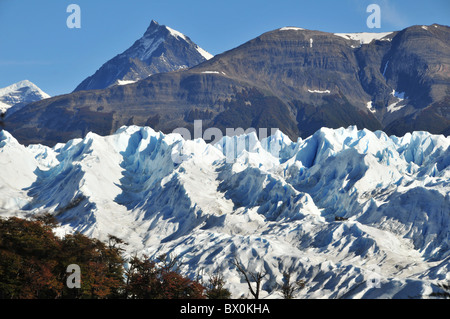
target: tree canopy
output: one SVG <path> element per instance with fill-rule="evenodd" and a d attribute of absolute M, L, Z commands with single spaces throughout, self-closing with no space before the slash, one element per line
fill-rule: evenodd
<path fill-rule="evenodd" d="M 14 217 L 4 219 L 0 218 L 0 299 L 62 299 L 67 298 L 88 299 L 125 298 L 142 299 L 146 298 L 165 299 L 191 299 L 206 298 L 206 288 L 198 282 L 180 274 L 177 267 L 174 267 L 176 259 L 172 261 L 165 259 L 153 261 L 146 256 L 140 258 L 136 256 L 126 261 L 123 256 L 123 246 L 127 244 L 115 236 L 110 236 L 107 243 L 76 233 L 67 235 L 62 238 L 55 235 L 54 228 L 59 224 L 51 215 L 47 214 L 31 220 Z M 71 273 L 67 271 L 69 265 L 77 265 L 80 270 L 80 288 L 73 288 L 66 284 Z M 130 266 L 125 270 L 125 263 Z"/>

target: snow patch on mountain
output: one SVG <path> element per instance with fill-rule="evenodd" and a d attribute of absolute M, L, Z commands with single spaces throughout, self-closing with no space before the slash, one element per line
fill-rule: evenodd
<path fill-rule="evenodd" d="M 128 80 L 117 80 L 117 85 L 125 85 L 132 84 L 138 81 Z"/>
<path fill-rule="evenodd" d="M 171 28 L 166 26 L 166 27 L 170 32 L 170 34 L 178 38 L 180 38 L 186 41 L 187 41 L 187 39 L 185 35 L 180 32 L 175 30 Z"/>
<path fill-rule="evenodd" d="M 363 32 L 359 33 L 334 33 L 334 35 L 347 39 L 351 40 L 358 41 L 362 44 L 368 44 L 372 42 L 373 40 L 390 41 L 389 34 L 390 36 L 393 32 L 372 33 L 368 32 Z"/>
<path fill-rule="evenodd" d="M 398 111 L 407 105 L 403 104 L 402 106 L 401 102 L 403 102 L 405 98 L 405 92 L 396 92 L 394 89 L 391 94 L 398 100 L 388 106 L 387 109 L 388 112 L 394 112 Z"/>
<path fill-rule="evenodd" d="M 215 56 L 211 54 L 202 48 L 198 46 L 197 45 L 197 49 L 200 54 L 207 60 L 209 60 L 213 58 Z"/>
<path fill-rule="evenodd" d="M 329 90 L 314 90 L 308 89 L 308 92 L 311 93 L 325 94 L 329 94 L 332 92 Z"/>
<path fill-rule="evenodd" d="M 370 101 L 368 102 L 367 102 L 366 106 L 369 110 L 370 111 L 373 113 L 376 113 L 376 109 L 373 108 L 373 103 L 374 102 Z"/>
<path fill-rule="evenodd" d="M 5 102 L 0 101 L 0 113 L 5 113 L 9 108 L 10 110 L 11 106 L 10 104 L 3 103 Z"/>
<path fill-rule="evenodd" d="M 305 30 L 305 29 L 297 27 L 283 27 L 278 30 L 282 31 L 286 31 L 290 30 L 299 31 Z"/>
<path fill-rule="evenodd" d="M 284 271 L 292 270 L 292 280 L 305 280 L 306 286 L 297 296 L 303 298 L 419 298 L 437 290 L 436 283 L 445 280 L 450 268 L 450 138 L 425 132 L 409 133 L 402 137 L 388 136 L 380 131 L 359 130 L 355 127 L 336 129 L 323 128 L 305 140 L 292 141 L 280 131 L 260 141 L 254 133 L 224 138 L 212 146 L 201 139 L 185 140 L 178 134 L 164 134 L 147 127 L 121 127 L 114 135 L 103 137 L 90 132 L 86 137 L 50 148 L 40 145 L 22 146 L 7 131 L 0 132 L 0 162 L 5 169 L 0 179 L 0 216 L 27 216 L 47 211 L 52 212 L 62 222 L 61 233 L 77 231 L 102 239 L 112 234 L 128 242 L 127 255 L 146 254 L 152 258 L 164 252 L 180 256 L 183 273 L 195 277 L 202 268 L 204 281 L 216 271 L 221 271 L 235 298 L 248 295 L 247 286 L 231 262 L 235 256 L 249 269 L 261 268 L 268 272 L 262 284 L 262 298 L 280 298 L 277 288 L 281 285 Z M 380 286 L 372 285 L 375 277 Z M 183 161 L 174 161 L 175 156 Z"/>

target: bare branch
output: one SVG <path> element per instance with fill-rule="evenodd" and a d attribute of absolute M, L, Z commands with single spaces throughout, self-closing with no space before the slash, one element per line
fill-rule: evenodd
<path fill-rule="evenodd" d="M 232 262 L 232 263 L 243 276 L 249 288 L 250 293 L 254 296 L 255 299 L 259 299 L 259 295 L 261 286 L 262 279 L 267 275 L 267 271 L 251 272 L 249 273 L 238 259 L 236 255 Z M 252 280 L 256 283 L 256 289 L 254 290 L 251 284 L 251 281 L 249 277 L 250 276 Z"/>

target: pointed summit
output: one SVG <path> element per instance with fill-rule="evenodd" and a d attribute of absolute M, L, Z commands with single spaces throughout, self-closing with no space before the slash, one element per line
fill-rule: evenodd
<path fill-rule="evenodd" d="M 152 20 L 144 35 L 144 37 L 147 35 L 154 33 L 155 31 L 159 29 L 160 26 L 158 22 L 154 20 Z"/>
<path fill-rule="evenodd" d="M 139 39 L 128 49 L 107 62 L 93 75 L 84 80 L 74 91 L 84 90 L 103 89 L 112 86 L 129 84 L 145 78 L 153 74 L 169 72 L 192 67 L 209 59 L 213 56 L 201 48 L 182 33 L 152 20 L 144 35 Z"/>

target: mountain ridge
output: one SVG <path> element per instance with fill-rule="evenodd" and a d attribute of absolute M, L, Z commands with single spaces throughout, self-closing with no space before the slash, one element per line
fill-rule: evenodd
<path fill-rule="evenodd" d="M 383 129 L 389 134 L 403 135 L 409 131 L 425 130 L 438 134 L 450 131 L 449 93 L 450 79 L 446 71 L 450 66 L 449 47 L 450 27 L 433 24 L 425 29 L 421 26 L 413 26 L 373 41 L 367 44 L 327 32 L 290 28 L 273 30 L 186 70 L 155 74 L 136 83 L 93 91 L 77 92 L 34 104 L 11 119 L 6 127 L 23 143 L 45 143 L 52 145 L 94 131 L 102 135 L 112 134 L 122 125 L 148 125 L 167 133 L 181 127 L 193 130 L 193 119 L 202 119 L 204 128 L 217 127 L 225 134 L 226 128 L 280 128 L 293 140 L 311 135 L 321 127 L 335 128 L 352 125 L 373 130 Z M 55 113 L 59 113 L 59 120 L 65 123 L 62 128 L 51 120 Z M 38 120 L 30 115 L 37 113 L 41 115 Z"/>

